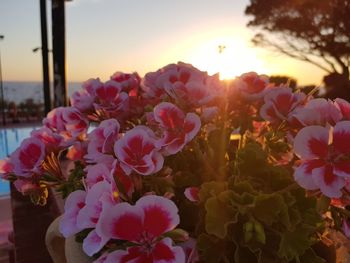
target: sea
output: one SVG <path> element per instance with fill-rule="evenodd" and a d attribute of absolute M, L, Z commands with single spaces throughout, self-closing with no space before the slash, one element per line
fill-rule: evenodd
<path fill-rule="evenodd" d="M 44 99 L 43 84 L 42 82 L 28 82 L 8 81 L 4 81 L 3 86 L 4 100 L 8 102 L 13 102 L 17 104 L 24 102 L 28 99 L 33 99 L 33 103 L 43 103 Z M 69 96 L 80 88 L 82 84 L 81 82 L 67 82 L 68 94 Z M 51 96 L 53 99 L 53 92 L 52 90 L 53 84 L 51 84 Z"/>

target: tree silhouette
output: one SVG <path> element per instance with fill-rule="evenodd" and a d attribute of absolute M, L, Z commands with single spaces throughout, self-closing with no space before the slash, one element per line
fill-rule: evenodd
<path fill-rule="evenodd" d="M 250 0 L 250 4 L 246 7 L 245 14 L 252 17 L 247 25 L 261 30 L 253 37 L 253 42 L 258 45 L 271 48 L 274 50 L 296 59 L 310 63 L 324 70 L 328 75 L 332 74 L 336 74 L 341 81 L 349 81 L 350 51 L 350 0 Z"/>

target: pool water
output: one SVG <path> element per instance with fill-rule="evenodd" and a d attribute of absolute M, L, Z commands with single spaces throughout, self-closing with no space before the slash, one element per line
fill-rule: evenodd
<path fill-rule="evenodd" d="M 10 155 L 20 144 L 22 140 L 30 136 L 30 133 L 34 130 L 40 128 L 38 127 L 26 127 L 22 128 L 0 128 L 0 159 L 3 159 Z M 0 196 L 9 194 L 9 183 L 5 181 L 0 179 Z"/>

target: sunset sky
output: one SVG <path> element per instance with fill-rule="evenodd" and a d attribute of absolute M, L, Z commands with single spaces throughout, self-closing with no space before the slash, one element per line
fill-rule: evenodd
<path fill-rule="evenodd" d="M 167 64 L 182 61 L 192 64 L 202 70 L 206 70 L 211 74 L 220 71 L 222 76 L 228 78 L 250 71 L 267 74 L 286 74 L 297 78 L 300 84 L 321 84 L 323 72 L 313 66 L 287 58 L 253 46 L 249 41 L 255 32 L 246 26 L 248 19 L 243 13 L 250 0 L 100 0 L 74 0 L 66 3 L 67 81 L 83 81 L 92 77 L 99 77 L 104 81 L 116 71 L 138 71 L 142 77 L 147 71 L 154 71 Z M 33 53 L 32 49 L 39 46 L 41 42 L 40 29 L 39 0 L 0 0 L 0 33 L 6 37 L 0 43 L 4 81 L 40 81 L 42 77 L 41 72 L 41 52 Z M 50 15 L 51 1 L 48 1 L 49 36 L 51 34 Z M 218 45 L 226 45 L 224 50 L 220 55 Z"/>

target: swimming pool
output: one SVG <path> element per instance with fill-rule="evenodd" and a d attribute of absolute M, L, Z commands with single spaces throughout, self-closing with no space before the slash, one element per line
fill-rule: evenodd
<path fill-rule="evenodd" d="M 10 155 L 20 144 L 22 140 L 30 136 L 31 131 L 32 131 L 39 128 L 39 126 L 31 126 L 33 127 L 13 128 L 0 128 L 0 159 L 3 159 Z M 9 183 L 0 179 L 0 196 L 9 194 Z"/>

